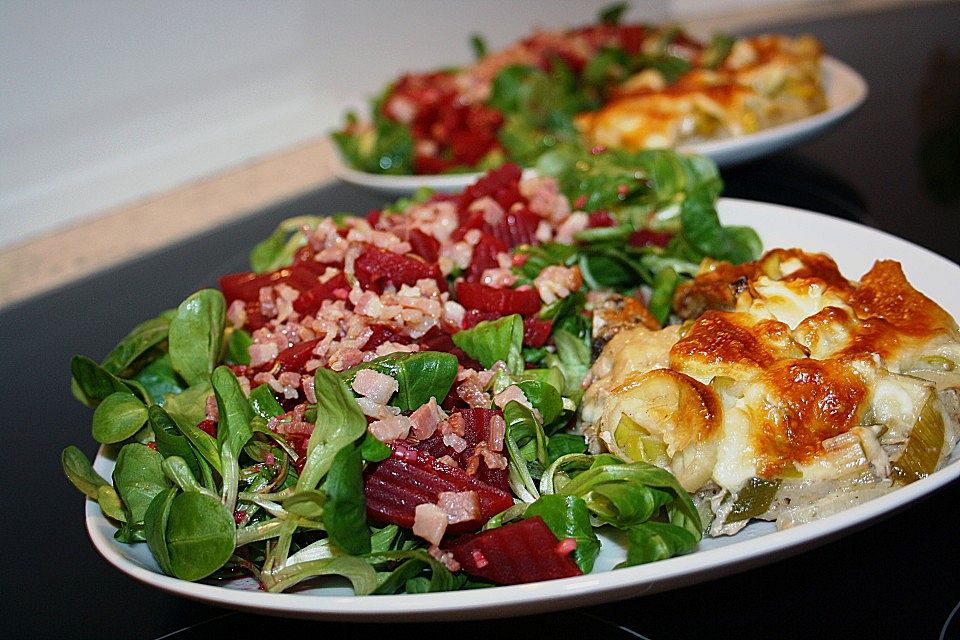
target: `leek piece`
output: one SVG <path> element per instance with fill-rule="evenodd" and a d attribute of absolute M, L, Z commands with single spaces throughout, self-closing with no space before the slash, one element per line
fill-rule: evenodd
<path fill-rule="evenodd" d="M 662 465 L 668 461 L 665 443 L 659 438 L 651 434 L 626 414 L 621 414 L 614 436 L 616 442 L 632 461 L 640 461 L 652 464 Z"/>
<path fill-rule="evenodd" d="M 931 396 L 924 405 L 907 441 L 906 447 L 898 458 L 891 463 L 891 475 L 895 483 L 904 485 L 909 484 L 932 473 L 938 464 L 945 437 L 945 429 L 942 414 L 937 410 L 935 394 Z"/>
<path fill-rule="evenodd" d="M 757 517 L 763 514 L 768 510 L 782 483 L 782 479 L 774 479 L 770 480 L 757 477 L 752 477 L 738 493 L 735 501 L 723 524 L 728 524 Z"/>

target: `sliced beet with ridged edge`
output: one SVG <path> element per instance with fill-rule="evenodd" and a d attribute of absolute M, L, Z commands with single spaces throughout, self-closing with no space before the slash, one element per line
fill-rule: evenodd
<path fill-rule="evenodd" d="M 475 534 L 468 534 L 443 545 L 444 550 L 451 552 L 465 573 L 503 585 L 527 583 L 583 575 L 571 554 L 573 546 L 561 543 L 539 515 Z"/>
<path fill-rule="evenodd" d="M 490 440 L 490 422 L 494 415 L 502 415 L 501 411 L 482 408 L 464 408 L 453 411 L 462 415 L 464 424 L 463 438 L 468 446 L 459 453 L 443 442 L 443 435 L 438 431 L 428 438 L 411 446 L 419 451 L 424 451 L 436 458 L 441 458 L 446 455 L 455 460 L 461 469 L 466 469 L 470 457 L 474 454 L 477 443 Z M 490 469 L 481 456 L 475 475 L 479 480 L 505 491 L 509 491 L 509 469 Z M 498 453 L 506 458 L 508 453 L 503 450 Z"/>
<path fill-rule="evenodd" d="M 382 461 L 369 466 L 364 475 L 364 491 L 368 516 L 372 521 L 398 525 L 407 528 L 413 528 L 416 506 L 425 503 L 437 503 L 440 493 L 451 492 L 476 491 L 480 502 L 481 518 L 477 520 L 465 521 L 449 526 L 448 532 L 453 533 L 475 530 L 492 517 L 513 505 L 513 499 L 509 493 L 486 483 L 460 469 L 444 464 L 425 452 L 413 450 L 406 446 L 397 444 L 392 446 L 391 456 Z"/>

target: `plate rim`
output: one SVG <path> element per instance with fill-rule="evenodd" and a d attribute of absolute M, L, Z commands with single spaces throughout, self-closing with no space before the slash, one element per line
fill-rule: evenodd
<path fill-rule="evenodd" d="M 824 111 L 795 121 L 767 128 L 747 135 L 685 145 L 678 148 L 679 152 L 708 155 L 721 167 L 737 164 L 769 154 L 812 138 L 829 128 L 838 125 L 861 107 L 869 95 L 869 87 L 864 77 L 850 65 L 832 56 L 824 54 L 821 59 L 821 70 L 824 75 L 828 106 Z M 406 174 L 402 175 L 376 174 L 358 170 L 349 166 L 337 146 L 328 135 L 333 174 L 337 179 L 355 186 L 398 195 L 410 194 L 424 186 L 440 191 L 461 189 L 475 181 L 483 172 L 425 175 Z"/>
<path fill-rule="evenodd" d="M 111 535 L 116 527 L 106 519 L 94 501 L 85 500 L 85 525 L 96 550 L 113 566 L 134 579 L 175 595 L 229 608 L 274 615 L 336 621 L 435 621 L 528 615 L 625 599 L 692 585 L 742 571 L 811 549 L 891 516 L 960 478 L 960 447 L 956 448 L 945 466 L 929 476 L 884 495 L 820 520 L 776 532 L 771 523 L 753 523 L 739 534 L 717 546 L 641 566 L 597 572 L 578 577 L 527 584 L 466 591 L 382 596 L 363 596 L 289 593 L 274 594 L 240 590 L 179 580 L 148 569 L 121 553 L 121 548 Z M 717 206 L 723 221 L 774 213 L 791 216 L 793 222 L 843 228 L 894 244 L 910 255 L 922 256 L 960 274 L 960 266 L 938 254 L 898 236 L 854 222 L 789 206 L 732 198 L 721 198 Z M 101 446 L 94 464 L 97 471 L 109 477 L 112 463 Z M 956 299 L 946 307 L 953 316 L 960 312 Z"/>

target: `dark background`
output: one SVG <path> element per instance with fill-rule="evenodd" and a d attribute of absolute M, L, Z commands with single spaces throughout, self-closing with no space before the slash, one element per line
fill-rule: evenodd
<path fill-rule="evenodd" d="M 753 638 L 960 638 L 960 621 L 953 619 L 960 596 L 958 537 L 960 484 L 956 482 L 899 513 L 845 537 L 755 569 L 689 587 L 617 603 L 533 617 L 476 622 L 396 625 L 313 622 L 257 616 L 199 604 L 144 586 L 108 565 L 90 544 L 83 522 L 83 499 L 61 474 L 58 455 L 65 445 L 78 444 L 92 457 L 96 451 L 89 433 L 91 413 L 69 395 L 69 359 L 78 352 L 99 360 L 136 323 L 176 304 L 199 286 L 214 285 L 217 275 L 247 268 L 247 250 L 289 215 L 345 210 L 361 213 L 385 204 L 381 198 L 341 184 L 281 204 L 238 222 L 0 312 L 0 360 L 3 426 L 7 444 L 2 468 L 7 495 L 3 533 L 6 568 L 3 579 L 4 631 L 16 636 L 46 638 L 197 638 L 308 633 L 359 638 L 442 633 L 464 639 L 497 636 L 676 639 L 698 636 Z M 960 3 L 946 3 L 768 27 L 763 30 L 815 34 L 829 53 L 861 72 L 871 88 L 866 104 L 839 127 L 791 151 L 723 171 L 727 196 L 781 203 L 851 219 L 892 232 L 954 260 L 960 260 Z"/>

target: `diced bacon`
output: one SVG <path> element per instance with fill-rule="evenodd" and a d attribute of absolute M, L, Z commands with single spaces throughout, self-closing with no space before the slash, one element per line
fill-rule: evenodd
<path fill-rule="evenodd" d="M 506 469 L 509 465 L 507 458 L 499 453 L 492 451 L 487 447 L 478 447 L 477 450 L 481 453 L 484 463 L 488 469 L 495 470 L 493 469 L 499 470 Z"/>
<path fill-rule="evenodd" d="M 267 428 L 281 435 L 308 436 L 312 433 L 314 427 L 313 423 L 307 422 L 304 417 L 306 406 L 301 404 L 282 416 L 270 418 L 267 423 Z"/>
<path fill-rule="evenodd" d="M 535 231 L 535 237 L 537 241 L 542 243 L 549 242 L 552 238 L 553 233 L 551 225 L 545 220 L 541 220 L 538 224 Z"/>
<path fill-rule="evenodd" d="M 554 241 L 563 244 L 573 244 L 575 234 L 587 228 L 589 221 L 589 217 L 586 213 L 580 212 L 575 212 L 563 221 L 557 229 L 555 234 Z"/>
<path fill-rule="evenodd" d="M 372 291 L 364 291 L 355 297 L 353 293 L 359 291 L 359 285 L 355 284 L 349 298 L 354 305 L 354 312 L 373 318 L 379 318 L 383 314 L 384 307 L 378 295 Z"/>
<path fill-rule="evenodd" d="M 483 271 L 480 281 L 484 285 L 497 288 L 505 288 L 510 287 L 517 281 L 517 276 L 511 270 L 502 268 L 491 268 Z"/>
<path fill-rule="evenodd" d="M 446 419 L 446 415 L 438 405 L 435 398 L 431 397 L 429 401 L 417 409 L 409 416 L 412 424 L 410 436 L 417 440 L 423 440 L 433 435 L 441 421 Z"/>
<path fill-rule="evenodd" d="M 495 225 L 499 224 L 505 214 L 504 208 L 495 200 L 488 196 L 484 196 L 473 201 L 468 207 L 468 211 L 472 213 L 480 213 L 483 221 L 487 224 L 491 225 Z"/>
<path fill-rule="evenodd" d="M 545 304 L 550 304 L 555 301 L 566 297 L 572 292 L 578 290 L 582 284 L 582 279 L 578 267 L 575 266 L 571 268 L 557 265 L 552 265 L 545 268 L 534 280 L 534 284 L 541 298 Z"/>
<path fill-rule="evenodd" d="M 448 520 L 448 524 L 456 524 L 461 522 L 479 519 L 481 515 L 479 497 L 476 491 L 464 491 L 462 492 L 443 492 L 439 494 L 437 505 L 446 513 Z"/>
<path fill-rule="evenodd" d="M 419 351 L 419 346 L 415 344 L 404 344 L 390 341 L 386 341 L 375 348 L 375 355 L 378 357 L 395 353 L 410 353 Z"/>
<path fill-rule="evenodd" d="M 231 325 L 235 328 L 241 328 L 245 326 L 248 318 L 245 301 L 237 299 L 229 304 L 226 316 Z"/>
<path fill-rule="evenodd" d="M 492 416 L 489 423 L 489 430 L 487 442 L 491 451 L 498 452 L 503 450 L 505 435 L 506 423 L 502 415 L 498 413 Z"/>
<path fill-rule="evenodd" d="M 250 364 L 251 367 L 258 367 L 273 361 L 279 353 L 279 349 L 276 344 L 271 343 L 263 344 L 254 343 L 249 346 Z"/>
<path fill-rule="evenodd" d="M 304 393 L 304 398 L 306 402 L 313 404 L 317 403 L 314 384 L 314 377 L 309 375 L 301 375 L 301 387 Z"/>
<path fill-rule="evenodd" d="M 409 417 L 400 415 L 396 416 L 392 416 L 372 422 L 368 427 L 368 431 L 375 437 L 382 442 L 388 443 L 398 440 L 405 439 L 409 433 L 411 426 L 411 422 Z"/>
<path fill-rule="evenodd" d="M 363 352 L 357 348 L 348 348 L 338 350 L 335 355 L 328 360 L 329 367 L 333 370 L 338 372 L 343 371 L 349 368 L 357 365 L 363 362 Z"/>
<path fill-rule="evenodd" d="M 490 406 L 491 401 L 489 395 L 483 391 L 482 386 L 478 384 L 475 378 L 471 378 L 466 380 L 456 388 L 456 393 L 468 406 L 478 408 L 486 408 Z"/>
<path fill-rule="evenodd" d="M 260 310 L 263 315 L 268 318 L 276 316 L 276 306 L 274 302 L 273 289 L 271 286 L 266 286 L 259 289 L 258 300 L 260 304 Z"/>
<path fill-rule="evenodd" d="M 463 436 L 465 432 L 465 422 L 463 416 L 459 411 L 451 415 L 439 425 L 439 427 L 441 434 L 455 434 L 461 436 Z"/>
<path fill-rule="evenodd" d="M 435 504 L 426 503 L 415 506 L 415 515 L 412 530 L 414 534 L 428 541 L 433 545 L 439 545 L 446 531 L 448 524 L 448 515 L 442 508 Z"/>
<path fill-rule="evenodd" d="M 468 444 L 464 438 L 454 433 L 445 433 L 442 438 L 443 443 L 458 453 L 462 452 L 466 449 Z"/>
<path fill-rule="evenodd" d="M 447 323 L 455 327 L 462 327 L 466 311 L 462 305 L 454 301 L 448 301 L 443 304 L 442 313 L 442 319 Z"/>
<path fill-rule="evenodd" d="M 357 372 L 352 384 L 352 389 L 359 394 L 367 397 L 380 404 L 386 404 L 399 388 L 399 384 L 397 380 L 391 376 L 379 372 L 373 369 L 362 369 Z"/>
<path fill-rule="evenodd" d="M 300 291 L 285 283 L 280 283 L 274 287 L 276 295 L 275 302 L 277 310 L 277 322 L 286 322 L 294 313 L 294 303 L 300 296 Z"/>
<path fill-rule="evenodd" d="M 533 407 L 521 389 L 516 385 L 510 385 L 498 394 L 494 395 L 493 400 L 494 404 L 502 409 L 511 401 L 516 401 L 522 405 L 532 410 Z"/>
<path fill-rule="evenodd" d="M 300 387 L 301 383 L 301 375 L 294 371 L 286 371 L 280 373 L 277 377 L 278 382 L 285 388 L 291 388 L 296 389 Z"/>
<path fill-rule="evenodd" d="M 355 399 L 365 415 L 376 420 L 384 419 L 393 416 L 399 415 L 400 409 L 396 407 L 375 402 L 369 398 L 361 396 Z"/>
<path fill-rule="evenodd" d="M 449 455 L 445 455 L 437 459 L 439 462 L 452 467 L 459 468 L 459 463 Z"/>
<path fill-rule="evenodd" d="M 454 557 L 452 553 L 444 551 L 434 544 L 428 548 L 428 554 L 435 559 L 442 563 L 446 568 L 452 572 L 456 572 L 460 570 L 461 567 Z"/>
<path fill-rule="evenodd" d="M 520 192 L 528 201 L 528 206 L 531 211 L 556 223 L 565 219 L 570 213 L 570 205 L 566 197 L 561 193 L 558 182 L 553 178 L 546 176 L 538 176 L 521 180 L 519 187 Z"/>
<path fill-rule="evenodd" d="M 219 407 L 217 403 L 215 395 L 209 395 L 205 401 L 205 418 L 214 422 L 219 422 Z"/>

